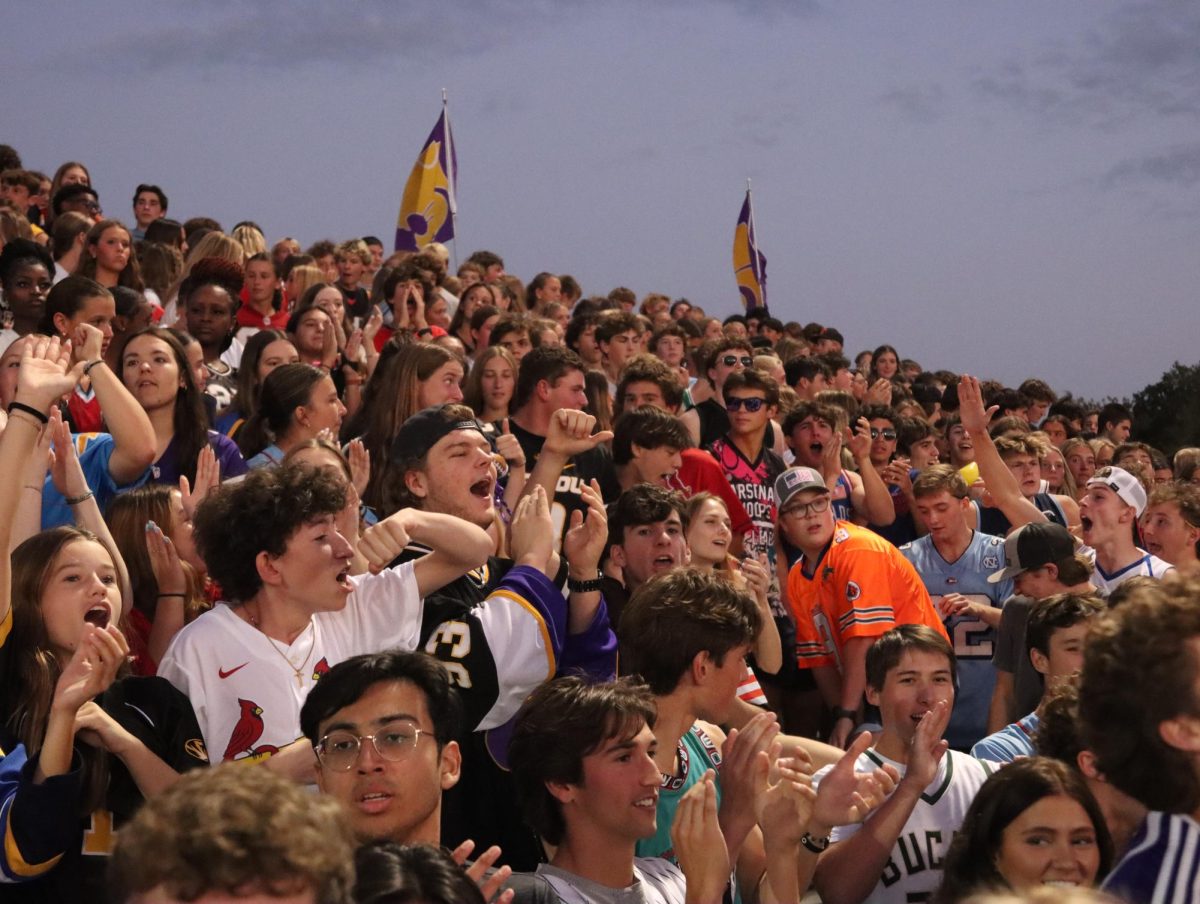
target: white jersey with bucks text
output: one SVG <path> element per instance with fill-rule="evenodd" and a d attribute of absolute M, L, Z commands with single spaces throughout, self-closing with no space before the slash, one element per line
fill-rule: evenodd
<path fill-rule="evenodd" d="M 865 900 L 865 904 L 908 904 L 929 900 L 941 881 L 945 857 L 953 836 L 959 829 L 973 798 L 992 770 L 990 766 L 962 753 L 950 749 L 941 759 L 936 777 L 924 791 L 891 850 L 888 861 L 873 891 Z M 905 765 L 881 756 L 872 748 L 859 757 L 854 769 L 858 772 L 868 772 L 886 764 L 893 765 L 902 777 L 906 769 Z M 832 843 L 844 842 L 859 830 L 860 825 L 834 827 L 831 838 Z M 817 784 L 831 767 L 826 767 L 815 774 L 814 779 Z"/>

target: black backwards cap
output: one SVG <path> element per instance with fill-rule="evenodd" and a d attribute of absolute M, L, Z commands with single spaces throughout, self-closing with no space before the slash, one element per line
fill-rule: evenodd
<path fill-rule="evenodd" d="M 477 419 L 458 419 L 445 417 L 444 410 L 449 405 L 442 405 L 423 409 L 407 419 L 398 431 L 391 448 L 391 459 L 393 463 L 400 463 L 424 457 L 443 437 L 455 431 L 464 429 L 477 431 L 487 439 L 487 434 Z"/>

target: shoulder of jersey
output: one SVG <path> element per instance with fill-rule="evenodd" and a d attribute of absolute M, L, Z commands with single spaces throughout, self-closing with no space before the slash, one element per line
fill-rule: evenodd
<path fill-rule="evenodd" d="M 839 544 L 851 538 L 850 532 L 845 528 L 838 527 L 836 530 L 833 537 L 833 544 Z"/>

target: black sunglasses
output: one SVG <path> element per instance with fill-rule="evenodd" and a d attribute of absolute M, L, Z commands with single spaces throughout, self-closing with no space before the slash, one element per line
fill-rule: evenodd
<path fill-rule="evenodd" d="M 749 368 L 753 366 L 753 359 L 748 356 L 725 355 L 721 360 L 724 365 L 731 368 L 740 362 L 744 367 Z"/>
<path fill-rule="evenodd" d="M 754 413 L 758 412 L 766 403 L 765 399 L 754 397 L 726 397 L 725 403 L 726 411 L 735 412 L 739 410 L 744 406 L 747 412 Z"/>
<path fill-rule="evenodd" d="M 870 428 L 870 435 L 872 439 L 876 439 L 882 436 L 887 441 L 891 441 L 897 439 L 897 430 L 890 428 L 885 428 L 881 429 L 875 428 Z"/>

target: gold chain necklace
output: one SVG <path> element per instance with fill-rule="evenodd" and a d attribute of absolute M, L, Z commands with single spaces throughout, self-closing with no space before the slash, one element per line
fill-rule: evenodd
<path fill-rule="evenodd" d="M 316 643 L 315 632 L 308 653 L 299 667 L 295 666 L 287 655 L 265 631 L 259 625 L 258 618 L 248 613 L 250 623 L 261 632 L 272 648 L 287 664 L 294 674 L 298 689 L 303 689 L 303 674 L 314 652 Z M 310 617 L 308 625 L 303 633 L 313 629 L 313 622 Z"/>

